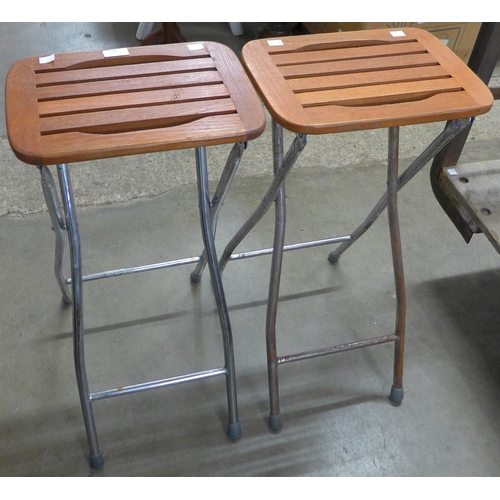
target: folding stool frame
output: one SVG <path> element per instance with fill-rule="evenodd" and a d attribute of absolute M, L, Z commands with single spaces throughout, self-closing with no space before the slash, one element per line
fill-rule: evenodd
<path fill-rule="evenodd" d="M 15 62 L 9 70 L 6 80 L 6 120 L 9 142 L 17 158 L 27 164 L 40 166 L 43 190 L 55 233 L 56 245 L 54 270 L 65 304 L 73 304 L 74 353 L 78 385 L 90 449 L 91 467 L 100 467 L 104 461 L 98 443 L 92 408 L 93 401 L 222 375 L 226 377 L 229 420 L 228 435 L 236 440 L 241 434 L 237 408 L 232 335 L 215 249 L 214 238 L 218 214 L 247 142 L 259 136 L 265 128 L 265 117 L 260 101 L 237 56 L 225 45 L 209 41 L 56 54 L 49 57 L 29 57 Z M 93 393 L 89 390 L 85 367 L 82 288 L 82 282 L 198 262 L 209 267 L 223 335 L 224 367 Z M 125 269 L 119 269 L 82 276 L 80 241 L 68 165 L 78 162 L 194 148 L 196 160 L 199 207 L 204 248 L 201 256 Z M 234 144 L 211 201 L 208 186 L 206 147 Z M 47 165 L 57 165 L 61 203 L 51 174 Z M 64 271 L 68 246 L 71 260 L 71 279 L 66 278 Z"/>
<path fill-rule="evenodd" d="M 407 28 L 401 30 L 381 29 L 336 33 L 325 33 L 275 39 L 262 39 L 247 43 L 242 51 L 243 64 L 273 119 L 273 160 L 275 176 L 262 202 L 229 243 L 221 256 L 220 265 L 222 270 L 236 247 L 275 201 L 275 230 L 266 322 L 266 335 L 270 406 L 269 424 L 272 430 L 279 431 L 282 425 L 279 406 L 278 365 L 388 342 L 395 342 L 393 381 L 390 398 L 397 405 L 403 400 L 403 362 L 406 304 L 403 267 L 397 205 L 397 192 L 462 129 L 476 116 L 490 110 L 493 101 L 491 94 L 480 80 L 462 61 L 431 34 L 421 29 Z M 329 261 L 334 264 L 346 250 L 369 229 L 387 206 L 397 302 L 395 330 L 387 335 L 288 355 L 278 355 L 276 343 L 276 324 L 283 251 L 339 242 L 340 247 L 329 253 Z M 349 235 L 284 246 L 285 216 L 284 180 L 304 147 L 307 134 L 329 134 L 383 128 L 389 129 L 387 190 L 360 226 Z M 445 129 L 398 178 L 399 126 L 438 122 L 447 122 Z M 297 134 L 287 154 L 283 158 L 283 128 Z"/>
<path fill-rule="evenodd" d="M 244 143 L 236 143 L 232 149 L 212 199 L 210 200 L 205 147 L 195 148 L 199 209 L 204 249 L 201 256 L 125 269 L 118 269 L 85 276 L 82 275 L 82 258 L 79 232 L 68 164 L 57 164 L 57 171 L 63 208 L 61 209 L 56 187 L 51 173 L 47 166 L 39 166 L 44 195 L 55 234 L 55 260 L 54 269 L 56 278 L 62 293 L 63 303 L 73 305 L 74 359 L 77 382 L 90 453 L 90 467 L 101 468 L 105 460 L 99 446 L 96 426 L 92 406 L 94 401 L 220 376 L 225 376 L 228 407 L 228 437 L 234 441 L 241 436 L 241 427 L 238 415 L 232 332 L 214 244 L 215 231 L 219 212 L 243 154 Z M 83 282 L 178 266 L 197 262 L 208 265 L 223 337 L 224 367 L 97 392 L 90 391 L 87 377 L 84 350 L 83 300 Z M 64 273 L 68 246 L 70 251 L 71 271 L 71 279 L 66 278 Z"/>
<path fill-rule="evenodd" d="M 219 265 L 222 272 L 228 261 L 245 257 L 253 257 L 272 253 L 272 259 L 266 320 L 266 340 L 270 407 L 269 426 L 272 431 L 279 432 L 283 426 L 280 411 L 278 376 L 278 367 L 283 364 L 390 342 L 395 342 L 393 382 L 389 399 L 397 405 L 403 401 L 403 373 L 406 302 L 401 242 L 397 206 L 397 193 L 405 185 L 440 151 L 472 121 L 472 119 L 459 119 L 448 122 L 443 130 L 438 136 L 402 174 L 398 175 L 399 127 L 389 127 L 387 190 L 363 222 L 351 234 L 288 245 L 284 245 L 286 219 L 285 180 L 307 143 L 307 135 L 297 134 L 288 151 L 287 156 L 283 156 L 283 127 L 272 120 L 274 179 L 258 207 L 227 245 L 220 257 Z M 329 254 L 328 259 L 331 263 L 336 263 L 342 254 L 369 229 L 387 207 L 388 211 L 390 236 L 396 292 L 396 317 L 394 333 L 374 338 L 297 353 L 280 356 L 277 354 L 276 337 L 276 326 L 283 252 L 325 245 L 340 243 L 340 246 Z M 275 205 L 275 228 L 273 248 L 237 254 L 233 253 L 236 248 L 267 212 L 274 201 Z"/>

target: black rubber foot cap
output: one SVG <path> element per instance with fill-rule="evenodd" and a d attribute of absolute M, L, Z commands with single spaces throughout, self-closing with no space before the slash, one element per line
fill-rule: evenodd
<path fill-rule="evenodd" d="M 403 399 L 404 395 L 403 388 L 399 388 L 399 389 L 392 387 L 391 389 L 390 400 L 396 405 L 400 405 Z"/>
<path fill-rule="evenodd" d="M 333 264 L 337 263 L 339 261 L 340 257 L 340 256 L 335 255 L 332 251 L 328 256 L 328 261 Z"/>
<path fill-rule="evenodd" d="M 201 280 L 201 274 L 195 274 L 195 272 L 193 271 L 190 276 L 191 278 L 191 283 L 199 283 Z"/>
<path fill-rule="evenodd" d="M 191 283 L 199 283 L 201 281 L 202 277 L 201 275 L 195 274 L 193 271 L 190 276 Z"/>
<path fill-rule="evenodd" d="M 100 469 L 104 464 L 104 459 L 101 451 L 99 454 L 90 456 L 90 467 L 93 469 Z"/>
<path fill-rule="evenodd" d="M 281 419 L 280 415 L 270 415 L 269 418 L 269 427 L 271 431 L 275 433 L 279 433 L 282 429 L 283 425 L 282 419 Z"/>
<path fill-rule="evenodd" d="M 240 439 L 242 435 L 241 425 L 239 422 L 235 424 L 228 423 L 228 435 L 230 440 L 235 441 L 236 441 Z"/>

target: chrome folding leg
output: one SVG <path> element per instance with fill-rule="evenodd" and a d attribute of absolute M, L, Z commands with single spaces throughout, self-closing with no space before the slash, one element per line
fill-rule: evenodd
<path fill-rule="evenodd" d="M 62 294 L 62 299 L 65 304 L 70 305 L 72 300 L 71 294 L 65 274 L 65 267 L 67 260 L 68 239 L 65 220 L 63 216 L 55 184 L 51 173 L 48 167 L 44 166 L 39 166 L 42 187 L 55 236 L 55 255 L 54 272 Z"/>
<path fill-rule="evenodd" d="M 244 151 L 245 145 L 244 143 L 235 143 L 228 158 L 210 205 L 210 215 L 212 231 L 215 238 L 217 221 L 218 215 L 223 204 L 228 190 L 242 157 Z M 203 270 L 207 262 L 207 257 L 205 249 L 201 255 L 198 263 L 195 269 L 191 274 L 191 278 L 192 282 L 200 282 Z"/>
<path fill-rule="evenodd" d="M 55 187 L 50 171 L 45 167 L 40 167 L 44 192 L 52 221 L 56 232 L 56 276 L 63 292 L 73 306 L 74 361 L 79 394 L 90 453 L 90 467 L 99 469 L 104 463 L 103 455 L 99 447 L 92 406 L 93 402 L 103 399 L 225 375 L 226 379 L 228 410 L 228 435 L 230 439 L 235 440 L 241 437 L 241 428 L 238 416 L 233 342 L 231 328 L 214 241 L 216 220 L 218 212 L 241 157 L 244 145 L 240 144 L 234 147 L 220 181 L 214 200 L 210 202 L 206 149 L 201 147 L 195 149 L 198 195 L 201 229 L 204 245 L 203 256 L 199 258 L 192 258 L 134 268 L 109 271 L 87 276 L 82 276 L 82 263 L 80 239 L 68 166 L 64 163 L 57 166 L 64 216 L 61 212 Z M 83 289 L 83 281 L 106 278 L 185 264 L 198 262 L 202 270 L 204 264 L 208 265 L 222 331 L 224 356 L 224 367 L 128 386 L 93 393 L 89 391 L 84 352 Z M 69 243 L 71 270 L 71 279 L 66 279 L 63 272 L 64 254 L 68 235 Z M 67 284 L 71 283 L 71 294 Z"/>
<path fill-rule="evenodd" d="M 223 286 L 215 249 L 213 219 L 210 212 L 210 202 L 207 169 L 206 152 L 205 147 L 198 147 L 196 151 L 197 179 L 198 187 L 200 217 L 207 264 L 210 272 L 211 280 L 218 311 L 223 337 L 226 382 L 229 420 L 228 427 L 228 434 L 231 439 L 238 439 L 241 435 L 241 428 L 238 417 L 234 360 L 234 352 L 231 328 Z"/>
<path fill-rule="evenodd" d="M 74 359 L 77 383 L 90 452 L 90 467 L 99 468 L 103 465 L 104 459 L 99 447 L 92 406 L 92 399 L 89 389 L 85 366 L 84 349 L 83 298 L 82 265 L 80 239 L 68 167 L 66 164 L 59 164 L 57 168 L 65 215 L 65 220 L 68 233 L 71 261 L 71 283 L 73 295 L 73 324 L 74 346 Z"/>

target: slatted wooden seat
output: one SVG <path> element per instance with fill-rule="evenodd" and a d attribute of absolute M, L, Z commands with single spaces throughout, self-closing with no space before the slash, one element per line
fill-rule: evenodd
<path fill-rule="evenodd" d="M 275 238 L 272 250 L 254 251 L 253 255 L 273 252 L 266 325 L 268 376 L 270 399 L 270 428 L 276 431 L 281 429 L 278 377 L 278 365 L 393 341 L 395 346 L 393 381 L 390 399 L 399 405 L 403 398 L 403 367 L 406 300 L 396 194 L 424 165 L 469 124 L 471 117 L 487 112 L 493 104 L 492 95 L 486 86 L 456 55 L 432 35 L 422 30 L 412 28 L 400 30 L 376 30 L 299 36 L 250 41 L 242 50 L 242 61 L 273 119 L 273 149 L 275 176 L 259 206 L 229 243 L 221 256 L 221 269 L 231 257 L 234 250 L 263 216 L 276 199 Z M 377 337 L 293 354 L 278 355 L 276 340 L 276 325 L 283 251 L 328 244 L 341 243 L 329 256 L 330 262 L 336 263 L 344 251 L 369 229 L 387 206 L 388 212 L 396 292 L 396 319 L 394 332 Z M 351 234 L 284 246 L 285 222 L 285 204 L 284 181 L 306 144 L 306 135 L 357 131 L 376 128 L 389 128 L 387 191 L 361 224 Z M 449 121 L 444 130 L 404 172 L 398 176 L 399 126 L 422 124 L 436 121 Z M 297 134 L 286 156 L 283 154 L 283 127 Z"/>
<path fill-rule="evenodd" d="M 469 117 L 488 111 L 492 104 L 490 92 L 474 74 L 449 49 L 443 50 L 443 43 L 426 31 L 412 28 L 402 30 L 373 30 L 292 37 L 281 40 L 259 40 L 248 43 L 243 50 L 243 62 L 273 118 L 282 126 L 294 132 L 312 134 L 339 132 L 423 123 Z"/>
<path fill-rule="evenodd" d="M 250 140 L 263 133 L 263 118 L 260 107 L 255 105 L 255 93 L 235 55 L 224 46 L 213 42 L 204 42 L 200 44 L 179 44 L 128 48 L 128 55 L 105 56 L 107 51 L 58 54 L 53 62 L 41 63 L 37 56 L 16 62 L 10 69 L 6 81 L 6 116 L 9 141 L 17 157 L 28 164 L 46 165 L 235 142 Z"/>
<path fill-rule="evenodd" d="M 265 118 L 261 103 L 237 57 L 225 46 L 211 42 L 201 42 L 55 55 L 47 58 L 33 57 L 19 61 L 10 68 L 6 82 L 6 116 L 8 137 L 14 153 L 23 162 L 39 166 L 42 177 L 42 186 L 56 236 L 56 275 L 65 303 L 73 302 L 73 322 L 75 365 L 80 398 L 90 451 L 90 466 L 97 469 L 103 465 L 91 403 L 98 400 L 223 375 L 227 379 L 228 435 L 236 440 L 241 434 L 237 408 L 232 333 L 214 245 L 214 232 L 218 213 L 242 155 L 245 142 L 259 136 L 265 128 Z M 224 367 L 97 392 L 90 392 L 85 369 L 82 286 L 84 281 L 164 268 L 195 262 L 209 267 L 224 340 Z M 82 276 L 80 241 L 68 165 L 73 162 L 171 150 L 195 148 L 200 213 L 204 250 L 200 257 L 121 269 Z M 212 202 L 209 197 L 206 146 L 234 143 Z M 54 181 L 47 165 L 57 164 L 64 213 L 61 209 Z M 64 259 L 68 237 L 71 257 L 71 280 L 64 276 Z"/>

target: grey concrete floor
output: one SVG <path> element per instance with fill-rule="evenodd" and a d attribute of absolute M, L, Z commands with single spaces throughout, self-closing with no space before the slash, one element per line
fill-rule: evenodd
<path fill-rule="evenodd" d="M 264 335 L 269 256 L 229 263 L 223 275 L 234 336 L 242 439 L 232 444 L 225 438 L 226 405 L 224 379 L 215 379 L 94 403 L 94 409 L 105 465 L 101 471 L 91 471 L 72 362 L 71 309 L 63 306 L 53 274 L 53 235 L 43 201 L 37 170 L 14 159 L 3 131 L 0 167 L 4 175 L 0 223 L 0 353 L 0 476 L 382 476 L 500 476 L 500 347 L 498 301 L 500 282 L 500 257 L 481 234 L 466 245 L 434 199 L 428 180 L 428 165 L 399 195 L 408 302 L 404 402 L 397 408 L 389 403 L 393 346 L 383 345 L 280 367 L 283 431 L 275 435 L 267 430 L 268 400 Z M 190 267 L 178 268 L 89 283 L 84 288 L 87 366 L 91 390 L 101 390 L 210 368 L 221 365 L 220 333 L 208 276 L 197 286 L 189 284 Z M 104 164 L 77 164 L 71 167 L 77 201 L 85 273 L 198 255 L 201 248 L 192 151 L 109 160 Z M 395 304 L 386 215 L 333 266 L 326 260 L 328 248 L 322 247 L 285 254 L 278 325 L 278 349 L 283 353 L 393 333 Z M 288 243 L 347 233 L 358 225 L 385 189 L 386 131 L 312 137 L 287 181 Z M 19 57 L 69 50 L 134 45 L 137 23 L 55 25 L 23 24 L 0 24 L 0 38 L 5 49 L 2 72 Z M 270 123 L 262 136 L 249 145 L 220 216 L 217 238 L 220 249 L 251 213 L 267 188 L 271 171 Z M 500 158 L 499 109 L 497 104 L 489 114 L 478 118 L 460 161 L 466 163 Z M 401 129 L 401 164 L 406 166 L 442 128 L 442 124 Z M 268 214 L 242 244 L 240 250 L 269 247 L 272 240 L 272 214 Z M 217 41 L 238 42 L 224 22 L 198 27 Z M 218 146 L 208 150 L 210 171 L 215 179 L 230 149 Z"/>

